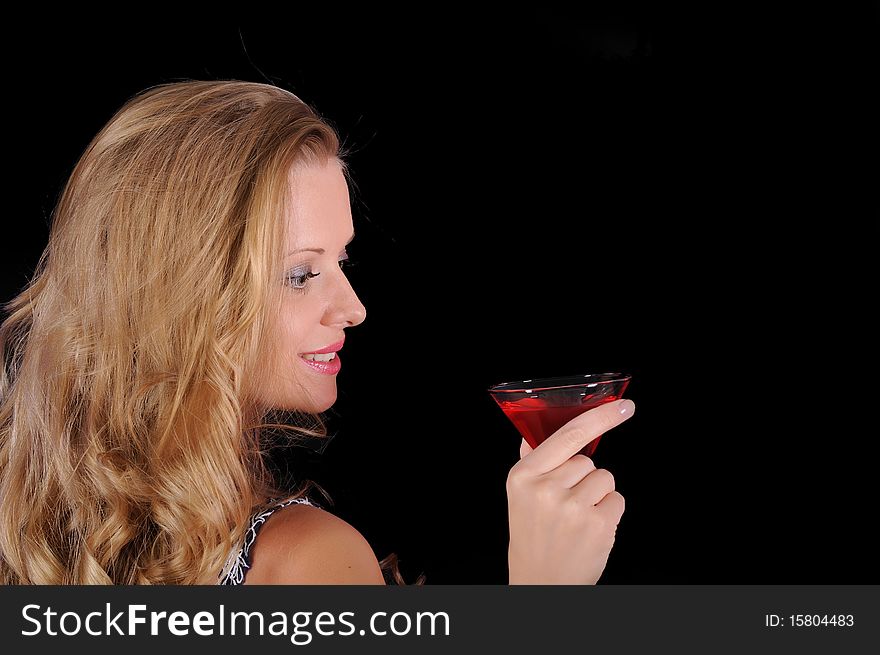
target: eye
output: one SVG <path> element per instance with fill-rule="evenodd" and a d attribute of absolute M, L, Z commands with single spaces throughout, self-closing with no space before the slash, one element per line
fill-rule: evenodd
<path fill-rule="evenodd" d="M 309 279 L 319 276 L 321 273 L 313 273 L 310 271 L 299 275 L 289 274 L 286 278 L 287 281 L 292 288 L 299 290 L 303 290 L 306 288 L 306 284 Z"/>
<path fill-rule="evenodd" d="M 303 273 L 297 274 L 297 271 L 293 271 L 286 276 L 286 280 L 289 286 L 299 291 L 304 291 L 307 287 L 308 280 L 317 277 L 321 273 L 314 273 L 309 270 Z M 356 261 L 351 260 L 347 253 L 343 258 L 338 261 L 340 268 L 345 269 L 356 265 Z"/>

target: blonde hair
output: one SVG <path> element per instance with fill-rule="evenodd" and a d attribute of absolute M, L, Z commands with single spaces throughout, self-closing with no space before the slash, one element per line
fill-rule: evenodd
<path fill-rule="evenodd" d="M 294 94 L 275 86 L 253 82 L 188 80 L 152 86 L 129 99 L 90 143 L 72 171 L 53 213 L 49 242 L 27 287 L 6 305 L 0 335 L 0 584 L 214 584 L 253 512 L 290 491 L 279 488 L 267 466 L 266 428 L 282 428 L 290 439 L 327 436 L 321 416 L 295 411 L 295 424 L 265 422 L 271 409 L 260 405 L 257 390 L 261 371 L 272 358 L 272 323 L 279 314 L 289 168 L 338 160 L 348 178 L 344 152 L 334 128 Z M 394 553 L 381 562 L 384 573 L 403 585 Z M 318 486 L 313 481 L 306 481 L 296 495 Z"/>

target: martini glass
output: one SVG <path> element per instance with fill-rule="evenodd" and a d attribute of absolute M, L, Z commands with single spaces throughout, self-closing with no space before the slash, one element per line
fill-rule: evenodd
<path fill-rule="evenodd" d="M 631 375 L 619 373 L 599 373 L 508 382 L 495 385 L 489 388 L 490 394 L 529 445 L 534 449 L 571 419 L 595 407 L 621 398 L 631 379 Z M 602 435 L 599 435 L 578 452 L 591 458 L 595 450 Z"/>

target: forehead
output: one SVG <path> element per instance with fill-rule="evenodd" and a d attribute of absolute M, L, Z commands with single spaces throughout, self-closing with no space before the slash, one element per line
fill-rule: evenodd
<path fill-rule="evenodd" d="M 292 167 L 289 176 L 288 217 L 288 237 L 292 245 L 321 245 L 300 243 L 310 239 L 336 239 L 342 232 L 346 237 L 352 232 L 352 222 L 348 184 L 339 162 L 335 159 L 331 159 L 325 164 L 296 165 Z"/>

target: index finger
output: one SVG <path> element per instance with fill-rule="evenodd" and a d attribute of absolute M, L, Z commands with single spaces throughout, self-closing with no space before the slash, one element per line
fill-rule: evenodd
<path fill-rule="evenodd" d="M 576 454 L 588 443 L 633 416 L 635 405 L 632 400 L 623 399 L 618 401 L 605 403 L 586 412 L 569 421 L 531 452 L 520 464 L 536 474 L 543 474 L 555 469 Z"/>

